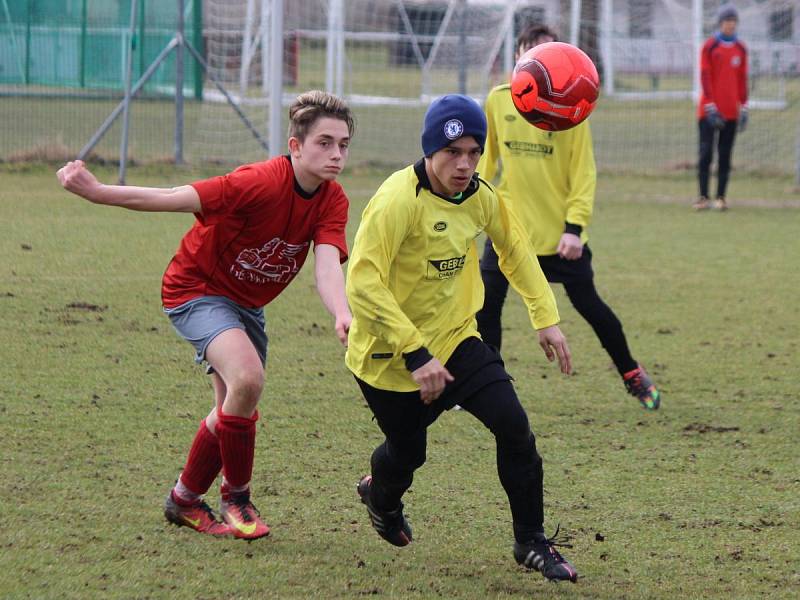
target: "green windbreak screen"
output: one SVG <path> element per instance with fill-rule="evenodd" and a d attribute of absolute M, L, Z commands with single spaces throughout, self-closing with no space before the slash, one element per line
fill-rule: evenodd
<path fill-rule="evenodd" d="M 0 0 L 0 84 L 96 89 L 122 90 L 128 49 L 133 51 L 133 76 L 136 81 L 174 36 L 177 25 L 178 1 L 138 0 L 134 31 L 130 28 L 131 0 Z M 171 53 L 144 88 L 145 93 L 169 92 L 175 82 L 174 57 Z M 200 32 L 193 29 L 201 22 L 192 14 L 199 2 L 188 0 L 185 4 L 186 38 L 199 46 Z M 191 61 L 186 61 L 185 84 L 193 88 L 197 70 Z"/>

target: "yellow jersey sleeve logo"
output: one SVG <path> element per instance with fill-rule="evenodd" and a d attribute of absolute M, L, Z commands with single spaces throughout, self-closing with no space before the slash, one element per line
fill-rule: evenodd
<path fill-rule="evenodd" d="M 463 268 L 466 255 L 461 255 L 463 256 L 444 259 L 433 260 L 429 259 L 427 268 L 426 277 L 427 280 L 443 280 L 452 278 Z"/>

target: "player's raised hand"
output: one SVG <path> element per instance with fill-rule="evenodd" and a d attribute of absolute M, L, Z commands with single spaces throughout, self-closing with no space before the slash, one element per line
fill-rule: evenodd
<path fill-rule="evenodd" d="M 538 331 L 539 339 L 539 343 L 543 350 L 548 360 L 552 362 L 557 356 L 560 368 L 562 373 L 569 374 L 572 372 L 571 361 L 571 354 L 565 337 L 558 327 L 554 325 Z"/>
<path fill-rule="evenodd" d="M 582 257 L 583 245 L 579 236 L 571 233 L 564 233 L 562 235 L 557 248 L 557 254 L 567 260 L 576 260 Z"/>
<path fill-rule="evenodd" d="M 429 404 L 438 398 L 444 390 L 446 383 L 454 381 L 454 378 L 438 359 L 433 358 L 424 365 L 415 370 L 411 374 L 412 378 L 420 387 L 420 393 L 423 403 Z"/>
<path fill-rule="evenodd" d="M 93 201 L 101 185 L 97 179 L 86 167 L 85 163 L 81 159 L 69 162 L 57 171 L 57 176 L 61 185 L 66 189 L 71 192 L 87 199 Z"/>

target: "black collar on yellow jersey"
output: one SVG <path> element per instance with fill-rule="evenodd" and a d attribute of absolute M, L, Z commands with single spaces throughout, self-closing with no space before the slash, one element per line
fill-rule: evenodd
<path fill-rule="evenodd" d="M 460 198 L 456 199 L 437 193 L 432 190 L 431 184 L 425 168 L 424 157 L 414 164 L 414 171 L 418 179 L 418 183 L 416 187 L 416 195 L 419 195 L 420 190 L 424 188 L 436 196 L 444 200 L 457 205 L 462 203 L 472 195 L 477 192 L 481 184 L 485 182 L 479 178 L 477 173 L 474 173 L 466 189 L 462 194 Z"/>

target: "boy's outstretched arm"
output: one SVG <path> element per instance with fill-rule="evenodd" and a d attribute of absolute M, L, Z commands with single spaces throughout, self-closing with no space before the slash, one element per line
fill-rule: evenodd
<path fill-rule="evenodd" d="M 352 320 L 352 316 L 348 304 L 345 293 L 344 275 L 341 266 L 339 249 L 329 244 L 320 244 L 315 247 L 315 276 L 317 290 L 322 301 L 326 308 L 335 319 L 335 332 L 343 346 L 347 346 L 348 334 Z"/>
<path fill-rule="evenodd" d="M 69 191 L 94 203 L 125 208 L 140 211 L 173 212 L 186 212 L 197 213 L 201 212 L 200 198 L 194 187 L 187 185 L 171 188 L 157 188 L 101 184 L 87 168 L 83 161 L 77 160 L 68 163 L 56 173 L 61 185 Z"/>

